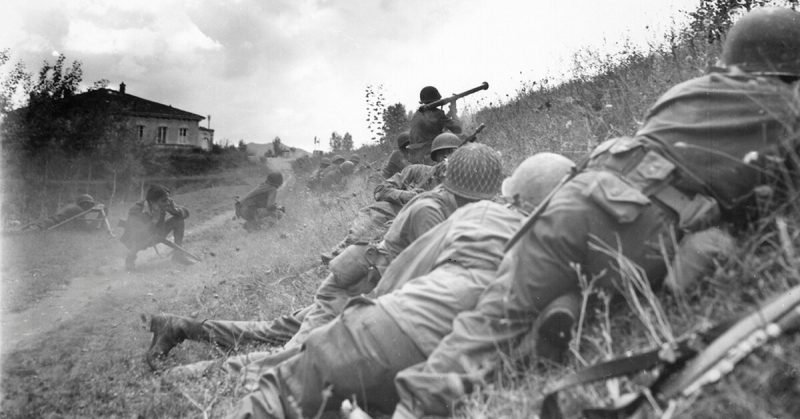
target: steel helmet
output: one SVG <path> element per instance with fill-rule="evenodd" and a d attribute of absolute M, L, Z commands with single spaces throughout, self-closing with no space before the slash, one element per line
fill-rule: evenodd
<path fill-rule="evenodd" d="M 319 167 L 321 168 L 325 168 L 329 166 L 330 166 L 331 162 L 330 158 L 328 158 L 324 157 L 326 158 L 321 158 L 320 161 Z"/>
<path fill-rule="evenodd" d="M 278 172 L 272 172 L 268 174 L 266 179 L 267 183 L 275 187 L 280 187 L 283 183 L 283 178 L 282 173 Z"/>
<path fill-rule="evenodd" d="M 436 136 L 433 141 L 431 147 L 431 157 L 432 159 L 434 154 L 437 150 L 448 149 L 456 149 L 461 145 L 462 141 L 457 135 L 450 132 L 446 132 Z"/>
<path fill-rule="evenodd" d="M 340 168 L 343 174 L 348 175 L 354 173 L 355 169 L 355 164 L 351 161 L 344 161 L 340 166 Z"/>
<path fill-rule="evenodd" d="M 150 202 L 155 202 L 168 197 L 170 193 L 169 189 L 161 185 L 151 185 L 147 191 L 145 195 L 146 200 Z"/>
<path fill-rule="evenodd" d="M 409 145 L 410 141 L 410 135 L 408 131 L 406 131 L 399 134 L 396 139 L 397 144 L 397 148 L 401 150 Z"/>
<path fill-rule="evenodd" d="M 566 157 L 555 153 L 542 152 L 529 157 L 525 160 L 513 171 L 512 175 L 502 182 L 502 195 L 509 198 L 514 197 L 523 203 L 534 206 L 538 205 L 559 182 L 574 167 L 574 163 Z"/>
<path fill-rule="evenodd" d="M 340 164 L 344 162 L 345 160 L 343 156 L 339 155 L 334 155 L 331 160 L 332 164 Z"/>
<path fill-rule="evenodd" d="M 727 66 L 734 65 L 749 73 L 767 75 L 800 77 L 800 13 L 787 8 L 777 7 L 764 7 L 750 11 L 739 19 L 728 31 L 723 47 L 721 61 Z"/>
<path fill-rule="evenodd" d="M 356 165 L 360 163 L 360 158 L 358 155 L 354 155 L 350 157 L 349 161 L 355 164 Z"/>
<path fill-rule="evenodd" d="M 435 87 L 431 86 L 426 86 L 420 90 L 420 104 L 427 104 L 441 99 L 441 96 L 439 92 Z"/>
<path fill-rule="evenodd" d="M 88 194 L 83 194 L 76 197 L 75 202 L 78 206 L 84 203 L 90 203 L 94 204 L 94 200 L 92 196 Z"/>
<path fill-rule="evenodd" d="M 449 158 L 446 171 L 446 175 L 443 187 L 450 192 L 461 197 L 473 200 L 491 199 L 499 192 L 502 180 L 502 164 L 498 153 L 488 146 L 483 144 L 471 143 L 457 149 Z"/>

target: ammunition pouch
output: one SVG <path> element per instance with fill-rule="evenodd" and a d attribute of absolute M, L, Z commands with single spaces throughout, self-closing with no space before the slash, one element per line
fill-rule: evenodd
<path fill-rule="evenodd" d="M 641 138 L 622 137 L 604 142 L 591 153 L 586 169 L 598 171 L 597 179 L 586 193 L 600 206 L 621 223 L 632 222 L 649 202 L 653 202 L 672 216 L 675 220 L 676 226 L 682 231 L 691 232 L 701 230 L 715 224 L 720 219 L 720 211 L 718 201 L 706 195 L 697 193 L 687 193 L 673 186 L 681 175 L 677 165 L 662 153 L 648 140 Z"/>

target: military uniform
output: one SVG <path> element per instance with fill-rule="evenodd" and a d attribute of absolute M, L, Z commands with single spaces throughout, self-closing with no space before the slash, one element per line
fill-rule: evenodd
<path fill-rule="evenodd" d="M 60 226 L 60 228 L 67 229 L 73 229 L 89 231 L 95 231 L 101 228 L 106 221 L 106 214 L 103 204 L 95 204 L 93 200 L 80 203 L 72 203 L 62 208 L 55 214 L 43 219 L 34 222 L 25 226 L 21 231 L 40 230 L 47 230 L 64 222 L 74 217 L 74 219 Z M 76 217 L 82 213 L 85 213 L 82 217 Z"/>
<path fill-rule="evenodd" d="M 582 274 L 592 277 L 605 271 L 605 286 L 616 280 L 615 260 L 602 249 L 619 250 L 629 260 L 642 267 L 650 280 L 663 278 L 665 272 L 660 243 L 670 243 L 670 235 L 680 236 L 718 223 L 721 219 L 736 221 L 744 204 L 751 198 L 755 187 L 767 181 L 761 168 L 747 163 L 747 156 L 776 155 L 800 126 L 797 111 L 799 103 L 790 86 L 775 79 L 757 77 L 733 69 L 712 73 L 677 85 L 660 98 L 651 109 L 635 137 L 612 140 L 601 145 L 594 151 L 586 168 L 558 191 L 532 227 L 505 256 L 494 281 L 480 299 L 476 310 L 463 313 L 455 320 L 452 333 L 443 339 L 423 366 L 397 374 L 396 384 L 403 400 L 395 412 L 395 417 L 417 417 L 423 414 L 449 415 L 453 404 L 470 386 L 467 369 L 484 365 L 496 365 L 500 358 L 499 348 L 508 351 L 529 328 L 544 306 L 558 296 L 580 289 L 573 266 L 578 265 Z"/>
<path fill-rule="evenodd" d="M 374 192 L 374 197 L 376 201 L 386 201 L 400 206 L 404 205 L 417 195 L 418 190 L 428 191 L 443 181 L 446 164 L 438 164 L 434 166 L 422 164 L 413 164 L 406 167 L 400 172 L 387 179 L 375 187 Z"/>
<path fill-rule="evenodd" d="M 351 245 L 329 263 L 331 272 L 317 290 L 314 303 L 315 309 L 307 314 L 300 329 L 287 346 L 301 344 L 310 331 L 328 322 L 341 312 L 347 300 L 352 297 L 371 292 L 380 278 L 380 273 L 401 252 L 409 245 L 433 227 L 447 219 L 459 206 L 454 195 L 441 187 L 432 191 L 421 194 L 404 207 L 393 221 L 382 241 L 376 246 L 361 244 Z M 374 260 L 368 260 L 370 252 Z"/>
<path fill-rule="evenodd" d="M 287 400 L 290 395 L 296 402 L 306 418 L 320 410 L 322 389 L 333 384 L 333 395 L 327 406 L 336 408 L 343 399 L 356 395 L 359 405 L 391 413 L 398 399 L 392 380 L 398 371 L 424 361 L 442 337 L 449 333 L 453 319 L 458 312 L 473 308 L 481 293 L 492 279 L 503 254 L 503 245 L 519 227 L 524 215 L 503 205 L 488 201 L 482 201 L 459 209 L 446 221 L 430 230 L 399 255 L 381 280 L 380 297 L 373 301 L 362 298 L 352 300 L 342 314 L 331 323 L 312 332 L 300 353 L 282 363 L 262 376 L 258 389 L 243 400 L 231 417 L 296 417 Z M 275 364 L 275 360 L 269 358 L 247 366 L 252 371 Z"/>
<path fill-rule="evenodd" d="M 385 179 L 389 178 L 403 170 L 403 169 L 410 164 L 406 158 L 405 153 L 399 150 L 394 150 L 391 154 L 381 170 L 382 177 Z"/>
<path fill-rule="evenodd" d="M 129 210 L 124 232 L 119 240 L 129 249 L 126 258 L 126 268 L 131 270 L 138 252 L 158 243 L 172 232 L 175 244 L 181 246 L 184 238 L 185 220 L 189 215 L 188 209 L 176 205 L 169 199 L 167 205 L 161 208 L 155 208 L 151 202 L 146 199 L 134 204 Z M 185 261 L 185 255 L 176 253 L 176 260 Z"/>
<path fill-rule="evenodd" d="M 282 212 L 276 204 L 277 191 L 277 187 L 269 182 L 265 182 L 249 193 L 237 204 L 235 209 L 236 215 L 242 218 L 246 221 L 245 226 L 247 230 L 259 227 L 262 219 L 269 218 L 278 219 L 282 217 Z"/>
<path fill-rule="evenodd" d="M 462 131 L 460 123 L 455 119 L 449 116 L 441 108 L 434 108 L 426 110 L 417 110 L 413 115 L 409 123 L 410 129 L 410 142 L 409 147 L 411 163 L 423 163 L 429 161 L 432 142 L 436 136 L 446 130 L 459 135 Z"/>

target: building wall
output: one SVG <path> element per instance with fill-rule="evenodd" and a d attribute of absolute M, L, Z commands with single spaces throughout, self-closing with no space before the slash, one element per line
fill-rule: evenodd
<path fill-rule="evenodd" d="M 198 121 L 192 120 L 171 119 L 146 117 L 131 117 L 136 136 L 142 139 L 149 144 L 157 144 L 187 146 L 204 147 L 203 143 L 200 139 Z M 166 129 L 166 137 L 161 141 L 159 141 L 159 134 L 161 128 L 161 132 Z M 181 136 L 181 130 L 185 130 L 185 136 Z"/>
<path fill-rule="evenodd" d="M 213 144 L 213 140 L 214 130 L 201 127 L 199 127 L 199 139 L 200 147 L 207 151 L 210 150 Z"/>

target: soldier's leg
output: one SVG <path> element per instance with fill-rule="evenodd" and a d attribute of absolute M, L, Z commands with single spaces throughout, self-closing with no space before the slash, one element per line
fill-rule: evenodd
<path fill-rule="evenodd" d="M 286 342 L 298 331 L 303 320 L 313 307 L 309 306 L 288 315 L 282 316 L 272 321 L 250 321 L 198 320 L 180 316 L 166 314 L 150 316 L 146 321 L 148 327 L 153 334 L 153 338 L 147 355 L 149 359 L 166 355 L 175 346 L 185 340 L 192 340 L 213 343 L 229 348 L 233 348 L 246 343 L 264 343 L 274 345 L 280 345 Z"/>
<path fill-rule="evenodd" d="M 314 302 L 314 309 L 307 314 L 298 332 L 286 345 L 288 347 L 301 344 L 312 330 L 329 322 L 342 312 L 347 302 L 350 298 L 371 292 L 375 286 L 373 279 L 374 272 L 370 267 L 365 257 L 368 247 L 364 245 L 354 245 L 348 247 L 344 252 L 331 261 L 331 272 L 325 279 L 316 291 Z"/>
<path fill-rule="evenodd" d="M 184 218 L 172 216 L 165 220 L 164 227 L 165 236 L 172 232 L 175 244 L 181 246 L 184 238 L 185 223 Z"/>
<path fill-rule="evenodd" d="M 398 399 L 392 383 L 392 378 L 398 371 L 425 360 L 424 356 L 386 313 L 377 305 L 347 307 L 343 315 L 331 323 L 314 331 L 309 337 L 304 350 L 262 376 L 257 390 L 246 397 L 236 406 L 235 411 L 230 417 L 315 417 L 319 411 L 337 409 L 344 399 L 353 396 L 357 397 L 359 405 L 379 410 L 385 413 L 391 412 Z M 326 399 L 322 391 L 330 385 L 331 395 Z"/>
<path fill-rule="evenodd" d="M 210 336 L 213 342 L 232 348 L 248 343 L 263 343 L 273 345 L 282 345 L 289 341 L 299 330 L 301 325 L 307 314 L 313 310 L 313 304 L 288 315 L 283 315 L 271 321 L 241 321 L 207 320 L 203 322 L 203 326 Z"/>

